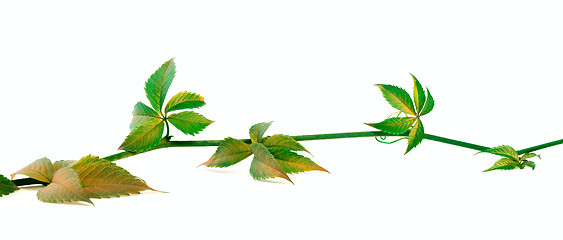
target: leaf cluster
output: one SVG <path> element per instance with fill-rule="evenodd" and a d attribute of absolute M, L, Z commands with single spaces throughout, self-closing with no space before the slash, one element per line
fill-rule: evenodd
<path fill-rule="evenodd" d="M 65 160 L 52 163 L 48 158 L 42 158 L 35 161 L 11 175 L 12 180 L 16 174 L 22 174 L 48 185 L 37 192 L 37 197 L 40 201 L 52 203 L 62 203 L 82 201 L 92 204 L 91 198 L 108 198 L 124 196 L 132 194 L 137 194 L 145 190 L 153 190 L 141 179 L 132 175 L 127 171 L 111 162 L 91 155 L 89 155 L 77 161 Z M 18 190 L 11 180 L 12 185 L 6 182 L 7 179 L 0 175 L 0 196 L 8 189 Z M 6 184 L 8 187 L 1 186 Z"/>
<path fill-rule="evenodd" d="M 489 153 L 500 156 L 504 157 L 494 163 L 496 164 L 482 172 L 486 172 L 494 170 L 512 170 L 517 168 L 522 169 L 526 167 L 526 166 L 532 168 L 533 171 L 536 165 L 533 161 L 527 160 L 534 157 L 541 159 L 541 156 L 534 153 L 525 153 L 520 156 L 511 146 L 503 145 L 492 148 L 479 152 L 480 153 Z"/>
<path fill-rule="evenodd" d="M 427 87 L 425 92 L 420 83 L 415 76 L 411 74 L 414 84 L 414 89 L 412 99 L 407 91 L 397 86 L 382 84 L 375 84 L 381 91 L 384 97 L 391 106 L 399 111 L 399 115 L 396 117 L 390 117 L 379 123 L 366 123 L 366 125 L 376 128 L 386 133 L 396 135 L 400 135 L 408 132 L 408 144 L 405 154 L 421 143 L 424 138 L 424 128 L 420 118 L 433 110 L 434 106 L 434 100 Z M 398 117 L 401 113 L 405 113 L 406 117 Z"/>
<path fill-rule="evenodd" d="M 184 91 L 175 95 L 164 105 L 166 95 L 176 73 L 174 60 L 172 59 L 164 63 L 164 64 L 150 76 L 145 85 L 145 91 L 152 108 L 139 101 L 134 107 L 133 112 L 133 118 L 129 127 L 131 131 L 118 149 L 133 152 L 141 152 L 153 149 L 158 146 L 164 133 L 165 126 L 167 130 L 165 139 L 169 140 L 169 123 L 187 135 L 195 135 L 214 122 L 197 113 L 192 111 L 183 111 L 178 113 L 170 114 L 172 112 L 182 110 L 198 108 L 205 105 L 204 98 L 198 94 Z"/>
<path fill-rule="evenodd" d="M 249 171 L 251 176 L 256 180 L 261 180 L 278 177 L 285 179 L 290 182 L 293 183 L 288 174 L 298 173 L 308 171 L 316 170 L 328 172 L 327 170 L 318 165 L 309 158 L 301 155 L 295 152 L 302 151 L 309 152 L 299 143 L 290 136 L 279 134 L 267 137 L 263 137 L 272 122 L 264 122 L 253 125 L 249 130 L 250 138 L 250 144 L 244 142 L 230 137 L 223 140 L 219 145 L 216 151 L 207 162 L 200 164 L 209 167 L 217 167 L 222 168 L 231 166 L 247 158 L 252 155 L 254 155 Z"/>

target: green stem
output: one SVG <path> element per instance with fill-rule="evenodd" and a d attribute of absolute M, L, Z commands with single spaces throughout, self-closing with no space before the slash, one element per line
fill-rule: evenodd
<path fill-rule="evenodd" d="M 557 145 L 563 144 L 563 139 L 559 139 L 561 140 L 558 140 L 550 142 L 543 144 L 538 145 L 533 147 L 526 148 L 518 151 L 516 152 L 520 155 L 521 154 L 528 153 L 540 150 L 546 148 L 551 147 Z"/>

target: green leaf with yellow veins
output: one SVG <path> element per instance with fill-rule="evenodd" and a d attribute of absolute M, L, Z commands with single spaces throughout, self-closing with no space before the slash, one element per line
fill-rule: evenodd
<path fill-rule="evenodd" d="M 68 167 L 64 167 L 55 172 L 55 173 L 51 183 L 45 188 L 41 189 L 37 192 L 37 196 L 40 201 L 51 203 L 60 203 L 80 201 L 89 202 L 87 203 L 93 204 L 86 194 L 82 185 L 79 177 L 77 171 L 72 168 Z"/>
<path fill-rule="evenodd" d="M 416 112 L 413 105 L 413 102 L 409 94 L 403 89 L 399 87 L 391 85 L 381 84 L 376 84 L 376 86 L 380 88 L 384 97 L 391 106 L 403 112 L 411 115 L 416 116 Z"/>
<path fill-rule="evenodd" d="M 254 143 L 261 143 L 262 141 L 262 139 L 266 131 L 270 126 L 273 123 L 271 122 L 264 122 L 253 125 L 250 129 L 249 132 L 251 140 Z"/>
<path fill-rule="evenodd" d="M 413 96 L 416 109 L 416 112 L 420 114 L 422 110 L 426 100 L 426 97 L 423 89 L 420 83 L 415 76 L 411 74 L 412 77 L 414 82 L 414 92 Z"/>
<path fill-rule="evenodd" d="M 141 179 L 132 175 L 127 171 L 111 162 L 104 159 L 101 159 L 95 156 L 90 155 L 81 159 L 72 167 L 77 172 L 85 192 L 89 198 L 108 198 L 124 196 L 132 194 L 136 194 L 146 190 L 153 190 Z"/>
<path fill-rule="evenodd" d="M 434 100 L 431 94 L 430 93 L 429 89 L 427 87 L 426 91 L 428 96 L 427 95 L 426 102 L 422 110 L 420 113 L 420 116 L 423 116 L 429 113 L 433 110 L 434 106 Z"/>
<path fill-rule="evenodd" d="M 517 152 L 511 147 L 506 145 L 503 145 L 499 146 L 492 148 L 479 152 L 480 153 L 489 153 L 505 157 L 512 159 L 514 161 L 519 161 L 519 157 Z"/>
<path fill-rule="evenodd" d="M 525 160 L 530 158 L 537 157 L 540 159 L 541 159 L 541 156 L 534 153 L 525 153 L 521 158 L 520 156 L 520 160 Z"/>
<path fill-rule="evenodd" d="M 495 163 L 492 167 L 483 171 L 484 172 L 486 172 L 494 170 L 510 170 L 521 167 L 519 166 L 521 165 L 517 162 L 509 158 L 503 158 L 495 162 Z"/>
<path fill-rule="evenodd" d="M 168 102 L 165 108 L 165 115 L 169 112 L 178 110 L 198 108 L 203 106 L 205 105 L 204 98 L 198 94 L 184 91 L 177 94 L 172 97 Z"/>
<path fill-rule="evenodd" d="M 7 178 L 0 174 L 0 197 L 7 195 L 19 189 L 11 180 Z"/>
<path fill-rule="evenodd" d="M 534 170 L 536 166 L 534 162 L 532 161 L 524 161 L 522 164 L 522 166 L 527 166 L 531 168 L 533 169 L 531 170 Z"/>
<path fill-rule="evenodd" d="M 245 143 L 240 140 L 232 138 L 226 138 L 220 143 L 215 153 L 211 157 L 208 161 L 200 165 L 204 165 L 208 167 L 217 167 L 221 168 L 230 166 L 235 164 L 243 160 L 252 155 L 252 150 L 249 145 Z"/>
<path fill-rule="evenodd" d="M 270 152 L 284 172 L 288 174 L 297 173 L 315 170 L 321 171 L 328 172 L 327 170 L 318 165 L 314 162 L 308 158 L 283 148 L 274 148 L 269 150 Z"/>
<path fill-rule="evenodd" d="M 25 175 L 31 178 L 38 180 L 42 182 L 49 183 L 52 181 L 54 173 L 54 167 L 52 163 L 48 158 L 42 158 L 35 161 L 23 168 L 12 174 L 11 175 L 11 179 L 13 179 L 15 175 L 20 174 Z"/>
<path fill-rule="evenodd" d="M 190 111 L 185 111 L 168 116 L 168 121 L 178 129 L 187 135 L 194 135 L 205 129 L 209 125 L 214 122 L 197 113 Z"/>
<path fill-rule="evenodd" d="M 394 118 L 389 118 L 381 122 L 377 123 L 367 123 L 366 125 L 376 128 L 384 132 L 392 134 L 402 134 L 409 130 L 413 125 L 417 118 L 413 117 L 392 117 Z"/>
<path fill-rule="evenodd" d="M 272 154 L 268 150 L 263 144 L 259 143 L 252 143 L 250 146 L 254 155 L 254 158 L 251 164 L 250 173 L 253 178 L 257 180 L 261 180 L 278 177 L 283 178 L 292 183 L 293 183 L 286 173 L 279 165 Z"/>
<path fill-rule="evenodd" d="M 167 94 L 169 88 L 174 78 L 176 73 L 174 60 L 170 58 L 170 60 L 166 62 L 157 70 L 150 77 L 147 81 L 145 85 L 145 89 L 146 95 L 149 101 L 155 110 L 160 113 Z"/>
<path fill-rule="evenodd" d="M 305 149 L 301 144 L 291 137 L 287 135 L 279 134 L 275 134 L 277 135 L 270 136 L 263 139 L 263 143 L 268 149 L 273 148 L 283 148 L 296 151 L 304 151 L 310 154 L 310 152 Z"/>
<path fill-rule="evenodd" d="M 151 120 L 160 119 L 161 117 L 157 112 L 148 106 L 141 102 L 139 102 L 134 106 L 134 107 L 133 113 L 132 111 L 133 117 L 129 127 L 131 131 L 133 130 L 140 125 L 146 122 Z"/>
<path fill-rule="evenodd" d="M 155 148 L 159 143 L 162 137 L 164 131 L 164 127 L 165 123 L 162 119 L 155 119 L 146 122 L 138 126 L 130 133 L 122 144 L 119 148 L 119 150 L 124 150 L 132 152 L 140 152 L 150 150 Z"/>
<path fill-rule="evenodd" d="M 405 153 L 406 154 L 411 150 L 421 143 L 424 138 L 424 130 L 422 122 L 419 119 L 414 125 L 409 134 L 408 140 L 408 144 L 407 149 Z"/>

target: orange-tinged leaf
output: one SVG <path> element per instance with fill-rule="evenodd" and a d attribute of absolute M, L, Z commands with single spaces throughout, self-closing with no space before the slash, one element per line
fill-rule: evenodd
<path fill-rule="evenodd" d="M 63 168 L 64 167 L 72 167 L 78 161 L 70 160 L 61 160 L 53 163 L 54 170 L 55 172 L 59 169 Z"/>
<path fill-rule="evenodd" d="M 299 151 L 304 151 L 310 154 L 310 152 L 305 149 L 302 145 L 291 137 L 287 135 L 279 134 L 277 134 L 272 136 L 264 138 L 263 143 L 267 148 L 279 148 L 277 147 L 285 148 L 290 150 Z"/>
<path fill-rule="evenodd" d="M 249 133 L 251 140 L 254 143 L 261 143 L 262 141 L 263 136 L 272 123 L 273 122 L 264 122 L 253 125 L 251 128 L 250 127 Z"/>
<path fill-rule="evenodd" d="M 280 148 L 273 149 L 269 149 L 271 154 L 273 155 L 278 164 L 283 170 L 287 174 L 297 173 L 315 170 L 321 171 L 328 172 L 327 170 L 318 165 L 314 162 L 308 158 L 298 154 L 286 149 Z"/>
<path fill-rule="evenodd" d="M 221 168 L 230 166 L 235 164 L 243 160 L 252 155 L 252 151 L 249 145 L 245 143 L 240 140 L 232 138 L 225 138 L 219 145 L 216 152 L 214 153 L 208 161 L 200 165 L 204 165 L 210 167 L 219 167 Z"/>
<path fill-rule="evenodd" d="M 40 201 L 52 203 L 60 203 L 80 201 L 89 202 L 87 203 L 93 204 L 86 194 L 81 184 L 80 179 L 77 172 L 73 169 L 69 167 L 64 167 L 56 171 L 54 175 L 51 183 L 46 187 L 42 189 L 37 192 L 37 196 Z"/>
<path fill-rule="evenodd" d="M 52 181 L 54 173 L 54 168 L 52 163 L 49 159 L 45 158 L 41 158 L 33 162 L 27 166 L 12 174 L 11 175 L 11 179 L 13 179 L 15 175 L 20 174 L 25 175 L 31 178 L 44 182 L 49 183 Z"/>
<path fill-rule="evenodd" d="M 98 157 L 89 155 L 79 160 L 73 167 L 77 171 L 87 196 L 90 198 L 107 198 L 123 196 L 124 195 L 137 194 L 145 190 L 154 190 L 146 185 L 146 183 L 141 179 L 132 175 L 124 169 L 107 160 L 98 158 Z"/>
<path fill-rule="evenodd" d="M 259 180 L 278 177 L 283 178 L 293 183 L 286 173 L 284 171 L 278 164 L 274 157 L 263 144 L 259 143 L 253 143 L 250 145 L 255 157 L 251 163 L 250 170 L 250 174 L 254 179 Z"/>

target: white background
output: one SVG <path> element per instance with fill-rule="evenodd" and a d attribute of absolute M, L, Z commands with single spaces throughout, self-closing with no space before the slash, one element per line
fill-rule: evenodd
<path fill-rule="evenodd" d="M 373 130 L 362 123 L 383 121 L 392 111 L 374 83 L 396 84 L 412 92 L 411 72 L 428 88 L 437 102 L 433 112 L 422 119 L 427 133 L 492 147 L 505 143 L 519 149 L 563 138 L 561 127 L 561 67 L 563 63 L 562 6 L 556 1 L 379 1 L 298 1 L 99 1 L 81 4 L 74 1 L 3 1 L 0 5 L 0 100 L 1 106 L 0 173 L 6 176 L 42 156 L 55 160 L 77 159 L 89 154 L 104 156 L 113 154 L 127 135 L 132 109 L 137 101 L 147 102 L 143 89 L 145 80 L 164 62 L 175 56 L 178 72 L 168 96 L 184 90 L 204 95 L 207 105 L 196 111 L 217 122 L 193 138 L 174 130 L 175 140 L 201 139 L 248 138 L 248 128 L 258 122 L 275 121 L 266 135 L 281 133 L 292 135 Z M 189 239 L 561 239 L 563 145 L 543 150 L 536 170 L 481 173 L 498 158 L 455 146 L 426 141 L 405 156 L 406 142 L 384 145 L 371 138 L 302 142 L 314 156 L 313 160 L 330 171 L 291 175 L 295 186 L 283 181 L 255 182 L 248 173 L 250 158 L 228 169 L 195 168 L 213 154 L 215 147 L 158 150 L 116 162 L 154 188 L 170 193 L 147 192 L 139 195 L 114 199 L 93 199 L 95 206 L 46 204 L 35 199 L 37 188 L 27 188 L 0 199 L 0 230 L 3 239 L 97 239 L 102 238 Z"/>

